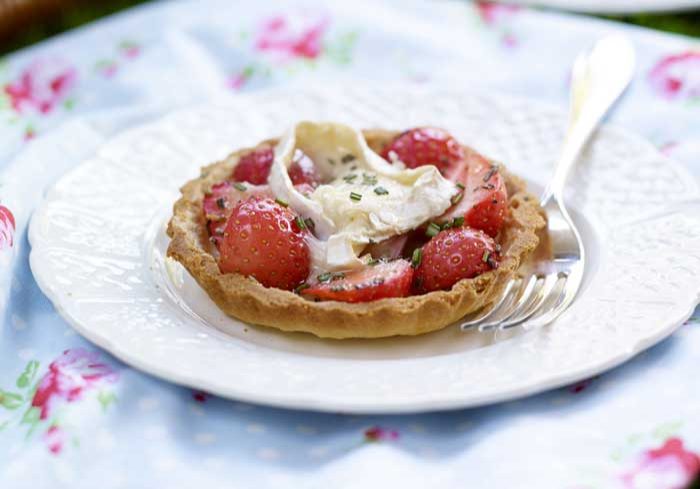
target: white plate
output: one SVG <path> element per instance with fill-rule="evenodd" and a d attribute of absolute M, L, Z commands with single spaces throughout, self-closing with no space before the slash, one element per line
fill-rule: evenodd
<path fill-rule="evenodd" d="M 336 120 L 362 127 L 404 128 L 424 124 L 444 126 L 459 138 L 534 182 L 544 183 L 562 137 L 566 114 L 531 102 L 495 95 L 400 87 L 357 88 L 263 92 L 173 114 L 157 122 L 128 131 L 105 144 L 96 155 L 60 179 L 34 214 L 30 229 L 31 266 L 38 283 L 64 317 L 83 335 L 133 366 L 169 380 L 228 397 L 277 406 L 351 412 L 406 412 L 471 406 L 523 396 L 590 376 L 616 365 L 666 337 L 691 314 L 700 297 L 700 221 L 697 209 L 677 203 L 699 198 L 694 179 L 644 141 L 619 129 L 604 128 L 571 179 L 570 200 L 591 256 L 585 286 L 574 306 L 552 326 L 528 332 L 521 330 L 499 335 L 459 332 L 455 327 L 421 337 L 360 341 L 333 341 L 246 325 L 223 315 L 178 264 L 170 268 L 163 260 L 167 241 L 163 230 L 180 185 L 197 174 L 200 166 L 224 156 L 228 152 L 280 133 L 296 119 Z"/>
<path fill-rule="evenodd" d="M 511 3 L 531 5 L 535 5 L 573 11 L 596 13 L 620 13 L 665 12 L 700 9 L 700 0 L 510 0 Z"/>

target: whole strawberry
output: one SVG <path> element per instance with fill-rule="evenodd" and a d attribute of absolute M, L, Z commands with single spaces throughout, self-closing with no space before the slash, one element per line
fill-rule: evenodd
<path fill-rule="evenodd" d="M 391 162 L 397 159 L 401 161 L 409 168 L 414 168 L 425 165 L 434 165 L 444 175 L 450 172 L 463 158 L 463 150 L 459 143 L 447 132 L 438 128 L 424 127 L 407 130 L 396 137 L 383 149 L 382 156 Z"/>
<path fill-rule="evenodd" d="M 300 219 L 287 207 L 269 198 L 252 197 L 237 203 L 227 221 L 223 238 L 219 247 L 220 255 L 219 265 L 222 273 L 238 273 L 253 277 L 265 286 L 291 290 L 304 281 L 309 274 L 310 264 L 310 253 L 306 238 L 306 228 L 299 226 Z"/>
<path fill-rule="evenodd" d="M 500 259 L 496 242 L 489 236 L 481 231 L 466 227 L 459 227 L 441 231 L 426 244 L 421 250 L 414 253 L 414 266 L 416 266 L 413 282 L 415 290 L 420 293 L 449 289 L 460 280 L 474 277 L 497 267 Z"/>
<path fill-rule="evenodd" d="M 233 171 L 232 177 L 234 181 L 241 182 L 246 182 L 256 185 L 261 185 L 267 183 L 268 178 L 274 158 L 273 148 L 266 146 L 260 146 L 240 158 Z"/>

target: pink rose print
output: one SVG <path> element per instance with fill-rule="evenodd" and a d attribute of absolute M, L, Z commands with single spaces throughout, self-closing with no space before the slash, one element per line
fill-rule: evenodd
<path fill-rule="evenodd" d="M 370 442 L 393 441 L 398 440 L 399 436 L 399 432 L 395 430 L 392 430 L 377 426 L 365 429 L 364 436 L 365 441 Z"/>
<path fill-rule="evenodd" d="M 117 53 L 117 58 L 107 58 L 98 60 L 95 65 L 96 71 L 106 78 L 111 78 L 117 74 L 122 66 L 123 62 L 130 61 L 140 56 L 142 50 L 142 46 L 136 42 L 128 40 L 124 40 L 119 43 L 116 49 Z"/>
<path fill-rule="evenodd" d="M 131 41 L 122 41 L 119 46 L 121 53 L 126 57 L 132 59 L 138 57 L 141 53 L 141 47 L 138 43 Z"/>
<path fill-rule="evenodd" d="M 635 489 L 651 487 L 667 489 L 684 489 L 696 476 L 700 475 L 700 456 L 684 448 L 683 441 L 678 438 L 669 438 L 660 448 L 652 449 L 645 452 L 638 461 L 636 466 L 622 476 L 622 481 L 626 489 Z"/>
<path fill-rule="evenodd" d="M 500 31 L 501 41 L 506 47 L 515 47 L 517 44 L 517 39 L 510 30 L 505 30 L 500 26 L 522 8 L 516 5 L 502 4 L 494 2 L 481 0 L 476 2 L 477 11 L 482 20 L 486 25 L 497 28 Z"/>
<path fill-rule="evenodd" d="M 35 110 L 42 114 L 47 114 L 53 110 L 57 104 L 63 100 L 75 84 L 77 77 L 77 71 L 72 67 L 64 62 L 57 59 L 39 59 L 30 64 L 15 81 L 7 84 L 3 87 L 5 94 L 9 97 L 11 105 L 16 112 L 21 113 L 27 110 Z"/>
<path fill-rule="evenodd" d="M 64 442 L 64 432 L 57 426 L 53 425 L 45 433 L 44 437 L 47 447 L 52 454 L 58 455 L 62 450 Z"/>
<path fill-rule="evenodd" d="M 16 229 L 14 217 L 12 213 L 7 207 L 0 205 L 0 251 L 6 248 L 11 248 L 13 245 L 14 234 Z"/>
<path fill-rule="evenodd" d="M 104 382 L 115 382 L 116 374 L 110 366 L 99 361 L 99 353 L 78 348 L 64 351 L 63 355 L 50 364 L 47 372 L 40 380 L 30 406 L 40 408 L 39 420 L 44 420 L 48 418 L 56 405 L 62 402 L 70 403 L 80 399 L 83 393 Z"/>
<path fill-rule="evenodd" d="M 511 16 L 521 8 L 516 5 L 501 4 L 494 2 L 481 0 L 476 2 L 476 6 L 481 17 L 486 24 L 494 24 L 502 20 Z"/>
<path fill-rule="evenodd" d="M 322 40 L 329 24 L 329 19 L 320 19 L 295 25 L 289 20 L 282 16 L 275 16 L 263 22 L 256 37 L 255 47 L 258 51 L 272 53 L 278 55 L 282 60 L 303 58 L 304 59 L 317 59 L 322 51 Z"/>
<path fill-rule="evenodd" d="M 680 54 L 667 56 L 660 61 L 653 67 L 648 76 L 648 80 L 652 87 L 660 96 L 669 100 L 680 99 L 691 99 L 700 97 L 700 51 L 688 51 Z"/>

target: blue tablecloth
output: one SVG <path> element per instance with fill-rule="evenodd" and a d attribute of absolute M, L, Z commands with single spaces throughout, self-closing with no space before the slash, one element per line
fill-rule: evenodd
<path fill-rule="evenodd" d="M 154 379 L 124 365 L 74 333 L 39 290 L 28 267 L 27 222 L 36 199 L 8 197 L 7 182 L 0 176 L 0 485 L 8 488 L 353 487 L 624 488 L 679 488 L 700 471 L 700 381 L 697 370 L 700 353 L 699 313 L 671 337 L 613 372 L 535 397 L 479 409 L 405 416 L 350 416 L 288 411 L 224 400 Z M 700 177 L 700 47 L 695 41 L 594 19 L 485 3 L 405 0 L 336 2 L 304 1 L 235 2 L 209 0 L 153 3 L 104 20 L 9 56 L 0 65 L 0 169 L 56 126 L 78 116 L 89 121 L 106 137 L 132 124 L 226 91 L 244 91 L 323 80 L 407 81 L 476 85 L 566 105 L 568 69 L 576 53 L 602 35 L 619 30 L 632 38 L 640 54 L 637 80 L 614 116 L 616 122 L 639 132 Z M 51 183 L 53 169 L 22 183 L 29 195 Z"/>

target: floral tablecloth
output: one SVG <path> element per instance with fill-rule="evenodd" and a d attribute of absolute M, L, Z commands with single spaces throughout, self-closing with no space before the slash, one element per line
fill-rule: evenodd
<path fill-rule="evenodd" d="M 0 171 L 0 251 L 0 488 L 315 487 L 453 487 L 594 489 L 680 488 L 700 472 L 700 313 L 672 337 L 607 374 L 528 399 L 478 409 L 404 416 L 355 416 L 288 411 L 229 401 L 166 383 L 133 370 L 78 336 L 59 316 L 35 284 L 28 266 L 27 221 L 46 186 L 82 155 L 90 154 L 104 139 L 130 125 L 220 94 L 324 80 L 402 81 L 479 86 L 566 105 L 568 68 L 575 54 L 603 34 L 622 31 L 632 38 L 639 52 L 638 77 L 613 119 L 643 135 L 700 177 L 700 42 L 588 18 L 485 3 L 410 0 L 334 2 L 291 1 L 239 2 L 208 0 L 151 3 L 9 56 L 0 63 Z M 60 124 L 78 121 L 89 129 L 81 139 L 64 142 L 67 164 L 18 183 L 6 176 L 46 138 L 61 139 Z"/>

